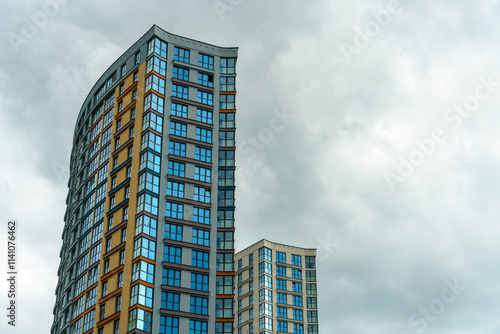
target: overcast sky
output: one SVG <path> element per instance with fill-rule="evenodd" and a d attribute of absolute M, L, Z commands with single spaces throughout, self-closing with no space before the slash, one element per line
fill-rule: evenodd
<path fill-rule="evenodd" d="M 239 46 L 237 83 L 237 181 L 236 246 L 238 251 L 261 239 L 318 249 L 320 333 L 362 334 L 487 334 L 500 332 L 500 226 L 499 221 L 500 119 L 500 5 L 497 1 L 435 0 L 411 1 L 336 0 L 294 1 L 233 0 L 143 1 L 109 1 L 1 1 L 0 24 L 0 219 L 19 219 L 19 293 L 18 328 L 7 328 L 5 315 L 1 315 L 0 333 L 48 333 L 51 326 L 68 177 L 68 164 L 75 122 L 82 103 L 99 76 L 154 24 L 169 32 L 221 46 Z M 1 262 L 5 269 L 5 227 L 2 223 Z M 2 314 L 6 312 L 5 279 L 1 279 Z"/>

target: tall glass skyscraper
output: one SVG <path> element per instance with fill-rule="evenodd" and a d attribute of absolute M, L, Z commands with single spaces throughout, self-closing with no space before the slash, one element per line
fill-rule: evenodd
<path fill-rule="evenodd" d="M 184 333 L 233 333 L 234 309 L 234 250 L 235 94 L 237 48 L 223 48 L 168 33 L 154 25 L 150 30 L 108 68 L 85 99 L 77 120 L 71 157 L 69 186 L 58 281 L 51 334 Z"/>

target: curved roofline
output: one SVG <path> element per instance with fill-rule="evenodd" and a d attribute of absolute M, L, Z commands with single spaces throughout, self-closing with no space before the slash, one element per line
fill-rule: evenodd
<path fill-rule="evenodd" d="M 138 44 L 142 44 L 146 37 L 158 35 L 158 32 L 179 39 L 197 43 L 219 49 L 220 50 L 232 50 L 236 51 L 240 48 L 236 47 L 223 47 L 193 39 L 178 35 L 170 33 L 155 24 L 144 34 L 131 46 L 125 51 L 108 67 L 94 84 L 88 93 L 86 97 L 83 102 L 76 120 L 73 137 L 73 142 L 75 141 L 79 124 L 81 120 L 82 114 L 88 102 L 92 97 L 98 87 L 99 87 L 106 81 L 110 74 L 110 70 L 116 66 L 124 61 L 123 57 L 129 53 L 137 48 Z M 106 95 L 104 93 L 103 99 Z"/>
<path fill-rule="evenodd" d="M 295 248 L 306 250 L 309 251 L 317 251 L 317 248 L 310 248 L 298 247 L 300 246 L 286 244 L 274 242 L 264 238 L 254 243 L 247 247 L 236 253 L 237 254 L 241 253 L 251 248 L 257 244 L 263 242 L 261 243 L 266 242 L 276 245 Z"/>

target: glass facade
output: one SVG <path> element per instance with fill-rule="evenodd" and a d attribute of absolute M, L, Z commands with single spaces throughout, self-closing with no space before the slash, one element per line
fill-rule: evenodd
<path fill-rule="evenodd" d="M 316 278 L 316 250 L 273 243 L 266 240 L 263 240 L 234 255 L 238 267 L 236 274 L 237 280 L 235 300 L 237 307 L 235 324 L 237 333 L 250 333 L 254 331 L 258 333 L 318 333 L 317 287 Z"/>
<path fill-rule="evenodd" d="M 237 48 L 220 48 L 172 35 L 155 26 L 110 67 L 96 84 L 82 106 L 75 129 L 74 142 L 71 158 L 68 203 L 66 214 L 53 325 L 50 334 L 80 334 L 94 329 L 99 333 L 125 333 L 137 331 L 148 333 L 233 333 L 234 305 L 234 170 L 234 140 L 228 145 L 220 145 L 220 138 L 226 138 L 228 129 L 232 136 L 235 130 L 235 109 L 221 109 L 221 86 L 225 92 L 234 86 Z M 234 59 L 229 64 L 221 59 Z"/>

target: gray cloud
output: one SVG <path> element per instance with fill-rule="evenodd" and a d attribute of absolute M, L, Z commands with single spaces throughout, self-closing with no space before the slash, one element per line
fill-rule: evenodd
<path fill-rule="evenodd" d="M 422 328 L 409 322 L 409 318 L 422 307 L 430 307 L 446 286 L 444 281 L 457 279 L 468 287 L 433 320 L 428 322 L 424 333 L 497 333 L 500 327 L 497 314 L 499 262 L 497 193 L 500 150 L 498 146 L 500 87 L 455 129 L 442 118 L 444 113 L 473 93 L 481 78 L 491 75 L 499 83 L 498 4 L 492 0 L 480 4 L 464 1 L 401 1 L 401 11 L 348 60 L 341 49 L 342 42 L 354 45 L 357 33 L 375 20 L 374 13 L 388 9 L 388 2 L 338 0 L 307 3 L 296 1 L 242 1 L 220 18 L 211 1 L 146 1 L 140 11 L 134 1 L 67 1 L 32 37 L 13 48 L 9 32 L 22 36 L 23 24 L 43 9 L 38 1 L 4 3 L 0 19 L 2 35 L 0 58 L 0 126 L 2 165 L 0 212 L 4 221 L 11 216 L 20 219 L 20 254 L 23 265 L 20 302 L 23 314 L 19 333 L 28 333 L 50 329 L 65 203 L 68 159 L 76 117 L 82 102 L 97 79 L 113 61 L 155 23 L 170 32 L 219 45 L 240 47 L 238 66 L 238 144 L 249 144 L 237 153 L 237 249 L 241 249 L 262 238 L 305 247 L 317 247 L 319 252 L 320 325 L 322 333 L 416 333 Z M 405 159 L 437 128 L 443 128 L 447 139 L 392 191 L 383 175 L 389 171 L 396 174 L 401 157 Z M 264 137 L 277 110 L 285 110 L 295 117 L 252 152 L 251 138 Z"/>

